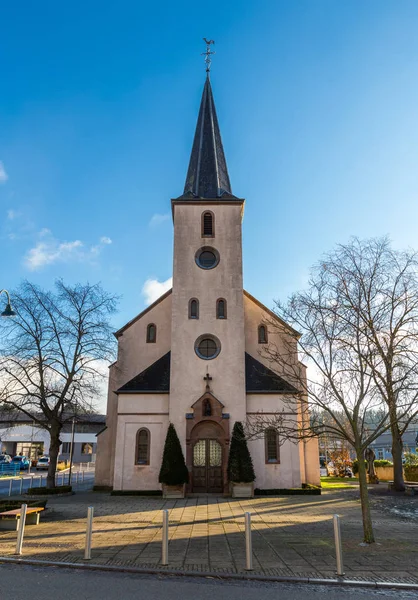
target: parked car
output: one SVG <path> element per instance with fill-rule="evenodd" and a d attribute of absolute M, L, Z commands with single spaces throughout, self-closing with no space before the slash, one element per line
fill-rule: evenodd
<path fill-rule="evenodd" d="M 48 470 L 50 462 L 50 458 L 47 456 L 42 456 L 37 460 L 37 464 L 36 466 L 37 470 L 44 469 Z"/>
<path fill-rule="evenodd" d="M 19 456 L 15 456 L 12 460 L 12 463 L 20 463 L 20 470 L 29 470 L 30 463 L 29 459 L 25 456 L 17 455 Z"/>
<path fill-rule="evenodd" d="M 0 464 L 7 464 L 12 462 L 12 461 L 11 457 L 7 454 L 0 454 Z"/>

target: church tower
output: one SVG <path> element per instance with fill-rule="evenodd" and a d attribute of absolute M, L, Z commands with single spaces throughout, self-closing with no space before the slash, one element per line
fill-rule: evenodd
<path fill-rule="evenodd" d="M 191 447 L 186 449 L 188 467 L 193 471 L 191 451 L 199 439 L 222 439 L 223 466 L 226 466 L 229 437 L 229 422 L 244 421 L 246 416 L 245 372 L 245 345 L 242 262 L 242 224 L 244 200 L 235 197 L 232 193 L 210 81 L 208 74 L 205 82 L 183 196 L 172 200 L 172 208 L 174 223 L 174 256 L 172 306 L 170 403 L 169 418 L 176 428 L 180 439 Z M 213 416 L 217 411 L 219 418 L 218 432 L 212 418 L 210 431 L 206 417 Z M 205 392 L 210 392 L 205 402 L 195 405 Z M 201 442 L 201 451 L 206 453 Z"/>

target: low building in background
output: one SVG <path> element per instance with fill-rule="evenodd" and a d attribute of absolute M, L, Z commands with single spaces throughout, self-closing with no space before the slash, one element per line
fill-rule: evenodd
<path fill-rule="evenodd" d="M 370 446 L 374 451 L 376 455 L 376 459 L 383 460 L 381 459 L 392 460 L 392 437 L 390 431 L 387 431 L 377 438 Z M 409 453 L 418 454 L 417 447 L 418 449 L 418 427 L 414 426 L 407 430 L 402 437 L 403 443 L 403 453 Z"/>
<path fill-rule="evenodd" d="M 0 453 L 5 453 L 14 456 L 21 454 L 28 457 L 36 461 L 40 456 L 49 454 L 50 437 L 47 431 L 38 425 L 29 417 L 22 414 L 15 414 L 5 413 L 0 415 Z M 105 416 L 97 414 L 75 416 L 74 433 L 73 463 L 95 462 L 97 440 L 96 436 L 105 426 Z M 59 460 L 70 460 L 72 429 L 72 423 L 70 419 L 63 427 L 60 437 L 62 443 L 60 449 Z"/>

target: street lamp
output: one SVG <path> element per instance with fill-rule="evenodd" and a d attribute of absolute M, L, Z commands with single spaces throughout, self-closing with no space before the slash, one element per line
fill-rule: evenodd
<path fill-rule="evenodd" d="M 0 289 L 0 294 L 5 293 L 7 297 L 7 302 L 5 310 L 1 313 L 0 317 L 12 317 L 16 316 L 16 314 L 13 310 L 10 301 L 10 296 L 7 290 L 3 289 L 1 291 Z"/>

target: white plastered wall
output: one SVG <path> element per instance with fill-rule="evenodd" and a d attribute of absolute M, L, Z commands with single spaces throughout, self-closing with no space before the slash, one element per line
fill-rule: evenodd
<path fill-rule="evenodd" d="M 265 445 L 264 436 L 258 437 L 257 438 L 249 441 L 249 448 L 253 461 L 256 476 L 255 487 L 262 489 L 274 489 L 296 487 L 300 487 L 302 481 L 300 465 L 300 446 L 289 441 L 285 441 L 280 448 L 280 463 L 274 463 L 266 464 Z M 274 394 L 247 394 L 247 417 L 249 421 L 257 419 L 257 413 L 262 413 L 271 414 L 281 410 L 289 411 L 290 405 L 288 401 L 284 402 L 283 396 Z"/>
<path fill-rule="evenodd" d="M 106 424 L 106 429 L 97 438 L 97 451 L 95 484 L 103 486 L 114 486 L 113 477 L 115 469 L 116 437 L 118 414 L 118 397 L 114 392 L 130 380 L 155 362 L 170 350 L 171 334 L 171 294 L 157 302 L 138 319 L 133 321 L 118 338 L 118 360 L 110 367 Z M 157 336 L 156 343 L 146 343 L 147 325 L 153 322 L 157 327 Z"/>
<path fill-rule="evenodd" d="M 162 458 L 164 444 L 168 426 L 168 410 L 169 394 L 120 394 L 119 399 L 119 405 L 115 451 L 114 478 L 114 490 L 157 490 L 161 488 L 158 479 Z M 148 429 L 150 433 L 150 465 L 135 465 L 136 434 L 138 430 L 143 427 Z"/>
<path fill-rule="evenodd" d="M 281 465 L 265 465 L 265 455 L 264 440 L 258 440 L 250 444 L 256 454 L 254 458 L 254 463 L 261 472 L 257 477 L 256 486 L 265 489 L 273 489 L 279 487 L 291 487 L 298 486 L 302 483 L 309 483 L 318 485 L 320 481 L 318 443 L 316 438 L 296 444 L 286 441 L 281 448 Z M 244 293 L 245 329 L 245 340 L 246 352 L 274 371 L 274 366 L 268 360 L 263 350 L 263 345 L 258 343 L 258 328 L 260 324 L 266 324 L 268 331 L 268 344 L 272 344 L 278 351 L 285 348 L 282 338 L 285 334 L 285 330 L 280 327 L 276 328 L 271 325 L 272 315 L 250 297 Z M 290 406 L 288 400 L 284 403 L 280 395 L 269 394 L 269 395 L 256 394 L 247 396 L 247 413 L 254 413 L 260 411 L 273 413 L 283 409 L 288 412 Z M 292 378 L 290 373 L 287 379 L 292 384 Z M 292 481 L 291 485 L 284 483 Z M 292 468 L 292 474 L 288 469 Z"/>

